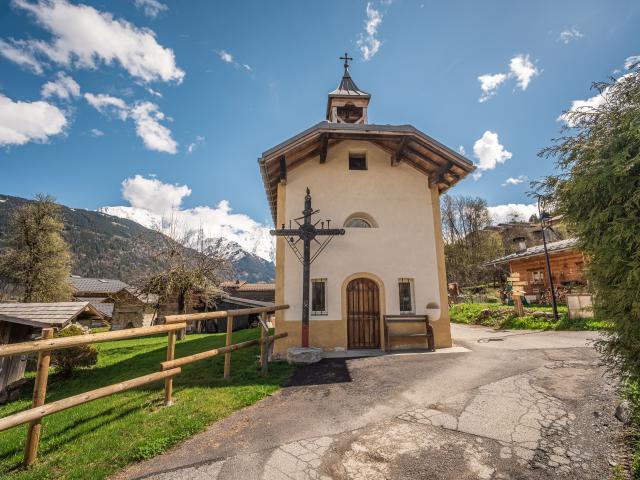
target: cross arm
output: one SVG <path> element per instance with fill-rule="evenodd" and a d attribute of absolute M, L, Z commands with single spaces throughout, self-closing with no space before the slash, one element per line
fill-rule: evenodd
<path fill-rule="evenodd" d="M 345 230 L 343 229 L 317 229 L 316 231 L 316 235 L 343 235 L 345 234 Z"/>
<path fill-rule="evenodd" d="M 279 229 L 275 230 L 270 230 L 270 235 L 275 236 L 299 236 L 301 232 L 300 231 L 299 229 Z"/>

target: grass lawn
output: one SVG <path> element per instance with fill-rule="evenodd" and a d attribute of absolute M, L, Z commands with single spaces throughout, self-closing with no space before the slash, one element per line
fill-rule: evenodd
<path fill-rule="evenodd" d="M 23 425 L 0 433 L 0 477 L 9 476 L 13 479 L 102 479 L 132 462 L 155 456 L 180 441 L 204 429 L 208 425 L 275 392 L 291 374 L 293 367 L 281 362 L 270 364 L 268 377 L 261 376 L 258 367 L 259 346 L 232 352 L 230 381 L 223 380 L 223 355 L 182 367 L 182 372 L 174 380 L 174 406 L 163 408 L 163 381 L 91 402 L 44 418 L 38 462 L 27 470 L 20 469 L 27 427 Z M 47 398 L 49 402 L 142 375 L 159 371 L 159 363 L 166 359 L 166 335 L 98 344 L 99 354 L 97 366 L 79 372 L 71 379 L 63 380 L 50 375 Z M 222 346 L 225 334 L 197 334 L 176 343 L 176 358 Z M 0 418 L 30 408 L 31 382 L 25 386 L 23 400 L 0 407 Z M 233 344 L 259 336 L 258 328 L 234 332 Z"/>
<path fill-rule="evenodd" d="M 558 305 L 559 319 L 556 323 L 553 318 L 536 317 L 531 314 L 537 311 L 552 312 L 552 308 L 547 306 L 525 306 L 525 316 L 519 318 L 515 315 L 513 307 L 496 304 L 470 303 L 454 304 L 450 309 L 451 321 L 457 323 L 482 325 L 502 329 L 528 329 L 551 330 L 602 330 L 607 329 L 607 322 L 596 319 L 576 319 L 572 320 L 568 318 L 567 306 Z"/>

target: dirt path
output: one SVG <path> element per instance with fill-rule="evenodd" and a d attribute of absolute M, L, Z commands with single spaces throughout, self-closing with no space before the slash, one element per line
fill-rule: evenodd
<path fill-rule="evenodd" d="M 613 414 L 617 402 L 615 386 L 607 377 L 589 343 L 594 334 L 586 332 L 496 333 L 480 328 L 454 326 L 454 337 L 462 349 L 434 354 L 397 355 L 341 361 L 333 360 L 297 371 L 291 385 L 275 395 L 224 420 L 163 455 L 127 469 L 115 478 L 192 479 L 514 479 L 574 478 L 599 480 L 611 478 L 612 466 L 622 461 L 615 453 L 620 451 L 621 426 Z"/>

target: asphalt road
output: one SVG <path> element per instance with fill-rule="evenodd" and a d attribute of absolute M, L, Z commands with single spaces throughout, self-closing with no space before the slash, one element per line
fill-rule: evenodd
<path fill-rule="evenodd" d="M 347 360 L 332 359 L 298 370 L 287 387 L 276 394 L 225 419 L 159 457 L 133 466 L 117 475 L 117 479 L 322 479 L 544 479 L 549 478 L 608 479 L 615 465 L 622 462 L 622 427 L 613 415 L 617 402 L 616 384 L 606 375 L 591 344 L 598 335 L 592 332 L 494 332 L 490 329 L 453 325 L 455 348 L 431 353 L 399 354 Z"/>

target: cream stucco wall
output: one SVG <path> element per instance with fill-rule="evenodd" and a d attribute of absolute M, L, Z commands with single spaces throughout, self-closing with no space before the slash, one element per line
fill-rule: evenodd
<path fill-rule="evenodd" d="M 345 280 L 359 272 L 369 274 L 383 284 L 380 293 L 385 296 L 381 302 L 382 314 L 399 314 L 398 279 L 413 278 L 415 314 L 428 314 L 432 320 L 438 346 L 447 346 L 451 344 L 446 298 L 446 285 L 442 285 L 444 263 L 437 250 L 442 244 L 438 214 L 437 196 L 429 188 L 426 176 L 405 163 L 395 166 L 390 165 L 390 154 L 372 143 L 364 141 L 343 141 L 328 149 L 326 164 L 320 164 L 318 158 L 309 160 L 288 172 L 286 185 L 280 185 L 278 199 L 278 223 L 288 223 L 288 218 L 300 217 L 307 186 L 311 189 L 314 210 L 321 210 L 317 218 L 330 219 L 332 227 L 340 227 L 353 212 L 365 212 L 373 218 L 379 227 L 370 229 L 346 228 L 346 235 L 336 237 L 311 266 L 311 278 L 327 278 L 328 315 L 311 316 L 311 344 L 329 349 L 346 348 L 346 307 L 343 303 Z M 290 331 L 290 336 L 279 344 L 279 351 L 299 344 L 299 325 L 302 309 L 301 294 L 302 272 L 301 264 L 283 240 L 277 244 L 277 302 L 290 304 L 290 308 L 278 315 L 277 329 Z M 368 169 L 364 171 L 349 171 L 348 166 L 349 152 L 366 152 Z"/>

